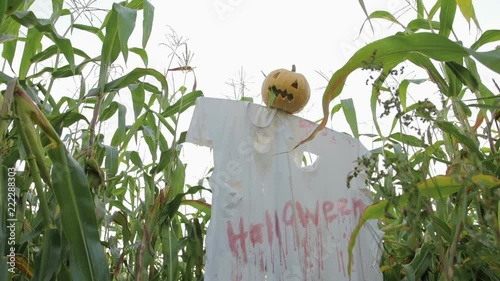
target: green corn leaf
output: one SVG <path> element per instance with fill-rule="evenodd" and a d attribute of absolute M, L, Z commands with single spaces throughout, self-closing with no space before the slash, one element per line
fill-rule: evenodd
<path fill-rule="evenodd" d="M 109 68 L 114 61 L 118 58 L 120 51 L 120 43 L 118 38 L 117 27 L 118 22 L 116 9 L 115 11 L 114 7 L 107 15 L 103 23 L 103 27 L 106 31 L 101 50 L 101 61 L 99 75 L 99 79 L 97 93 L 94 95 L 99 96 L 105 92 L 104 88 L 108 80 L 108 76 Z M 119 5 L 120 4 L 115 4 L 112 6 Z"/>
<path fill-rule="evenodd" d="M 11 17 L 8 17 L 0 23 L 0 34 L 13 36 L 18 37 L 19 31 L 21 25 Z M 12 64 L 16 48 L 17 40 L 6 41 L 2 46 L 3 50 L 2 53 L 2 57 L 8 61 L 11 66 Z"/>
<path fill-rule="evenodd" d="M 109 220 L 114 222 L 122 226 L 123 241 L 125 245 L 128 245 L 130 241 L 131 234 L 128 221 L 127 222 L 127 217 L 123 212 L 119 211 L 118 211 L 113 214 Z"/>
<path fill-rule="evenodd" d="M 166 118 L 162 116 L 162 115 L 155 111 L 149 111 L 152 113 L 156 116 L 161 123 L 163 125 L 167 128 L 172 135 L 175 135 L 175 128 L 170 124 L 169 123 Z"/>
<path fill-rule="evenodd" d="M 142 131 L 144 139 L 146 143 L 147 144 L 152 157 L 153 161 L 156 162 L 157 156 L 157 148 L 158 150 L 156 137 L 155 132 L 157 131 L 153 129 L 149 126 L 145 125 L 143 126 L 142 127 Z M 146 124 L 148 120 L 146 117 Z"/>
<path fill-rule="evenodd" d="M 208 215 L 212 214 L 211 213 L 211 205 L 203 201 L 199 200 L 183 200 L 181 204 L 182 205 L 187 205 L 192 207 Z"/>
<path fill-rule="evenodd" d="M 341 100 L 341 102 L 342 108 L 346 119 L 352 131 L 354 138 L 359 139 L 359 133 L 355 107 L 352 99 L 350 98 L 348 99 Z"/>
<path fill-rule="evenodd" d="M 451 244 L 452 241 L 452 235 L 450 227 L 443 221 L 435 216 L 433 214 L 432 217 L 432 224 L 434 228 L 444 240 Z"/>
<path fill-rule="evenodd" d="M 137 9 L 135 10 L 143 8 L 144 4 L 144 0 L 133 0 L 131 1 L 125 6 L 132 9 Z"/>
<path fill-rule="evenodd" d="M 173 157 L 172 149 L 168 149 L 166 150 L 161 152 L 160 157 L 160 159 L 157 165 L 151 169 L 150 174 L 156 174 L 164 170 L 171 161 L 172 161 Z"/>
<path fill-rule="evenodd" d="M 64 236 L 67 240 L 70 248 L 70 267 L 74 281 L 85 281 L 108 280 L 108 265 L 100 241 L 94 209 L 94 204 L 83 168 L 70 156 L 56 132 L 44 115 L 25 93 L 20 92 L 15 96 L 20 100 L 25 101 L 18 110 L 22 110 L 31 117 L 32 121 L 43 131 L 50 141 L 48 153 L 53 165 L 51 173 L 51 186 L 60 207 L 61 220 Z M 36 137 L 30 134 L 31 139 Z"/>
<path fill-rule="evenodd" d="M 169 196 L 171 199 L 167 205 L 166 215 L 170 218 L 173 218 L 178 211 L 178 209 L 184 199 L 186 195 L 191 195 L 196 193 L 204 189 L 202 186 L 191 186 L 186 192 L 177 194 L 178 195 L 173 196 Z"/>
<path fill-rule="evenodd" d="M 468 87 L 472 92 L 475 92 L 479 90 L 479 84 L 475 77 L 474 76 L 468 69 L 461 65 L 455 62 L 451 61 L 445 63 L 446 67 L 452 71 L 455 77 Z"/>
<path fill-rule="evenodd" d="M 75 65 L 74 54 L 73 48 L 70 40 L 59 35 L 57 33 L 53 25 L 49 20 L 39 19 L 30 11 L 25 11 L 23 12 L 15 12 L 12 16 L 16 21 L 30 29 L 35 28 L 42 33 L 52 40 L 59 49 L 64 55 L 70 66 L 71 70 L 74 70 Z M 31 56 L 28 58 L 27 59 L 31 58 Z"/>
<path fill-rule="evenodd" d="M 408 56 L 408 60 L 416 65 L 421 67 L 426 70 L 430 80 L 435 83 L 436 83 L 439 89 L 444 95 L 449 96 L 450 94 L 449 87 L 447 83 L 441 75 L 440 73 L 432 62 L 428 57 L 418 54 L 412 54 Z"/>
<path fill-rule="evenodd" d="M 119 104 L 118 113 L 118 127 L 116 131 L 117 134 L 119 139 L 121 140 L 124 138 L 126 131 L 126 113 L 127 109 L 126 108 L 123 104 Z"/>
<path fill-rule="evenodd" d="M 17 42 L 17 40 L 11 40 L 13 41 L 9 41 L 2 44 L 3 49 L 2 52 L 2 56 L 11 66 L 13 65 L 13 61 L 15 54 Z"/>
<path fill-rule="evenodd" d="M 408 23 L 407 28 L 408 29 L 414 32 L 422 29 L 425 30 L 431 30 L 438 31 L 440 28 L 440 23 L 436 21 L 430 21 L 423 19 L 414 19 Z"/>
<path fill-rule="evenodd" d="M 268 97 L 269 99 L 267 103 L 267 106 L 270 107 L 274 104 L 275 98 L 276 100 L 277 95 L 273 88 L 268 89 L 269 93 L 268 92 Z"/>
<path fill-rule="evenodd" d="M 424 17 L 424 10 L 425 8 L 422 0 L 416 0 L 415 3 L 416 4 L 417 18 L 419 18 L 419 19 Z"/>
<path fill-rule="evenodd" d="M 24 80 L 26 77 L 29 70 L 31 64 L 30 60 L 36 53 L 39 47 L 41 47 L 41 42 L 43 34 L 36 29 L 32 28 L 28 30 L 28 34 L 26 40 L 26 42 L 21 60 L 19 72 L 19 76 L 20 80 Z"/>
<path fill-rule="evenodd" d="M 401 82 L 398 88 L 398 94 L 400 102 L 403 108 L 403 112 L 407 110 L 407 90 L 410 83 L 416 84 L 420 84 L 428 80 L 426 79 L 406 79 L 402 81 Z"/>
<path fill-rule="evenodd" d="M 21 0 L 9 0 L 11 1 L 7 1 L 7 6 L 5 11 L 5 15 L 10 15 L 15 12 L 26 8 L 29 8 L 29 6 L 25 4 L 30 4 L 25 1 Z"/>
<path fill-rule="evenodd" d="M 453 26 L 453 22 L 455 17 L 456 11 L 456 7 L 457 5 L 455 0 L 442 0 L 441 2 L 440 13 L 440 23 L 441 25 L 438 33 L 444 37 L 448 38 L 452 30 Z"/>
<path fill-rule="evenodd" d="M 168 92 L 168 87 L 167 82 L 165 78 L 161 73 L 154 69 L 136 68 L 129 73 L 123 76 L 104 85 L 104 92 L 108 92 L 106 93 L 117 91 L 130 85 L 136 83 L 138 79 L 144 76 L 152 76 L 157 79 L 160 83 L 162 87 L 165 94 Z M 89 96 L 96 96 L 100 90 L 96 89 L 93 89 L 89 91 Z"/>
<path fill-rule="evenodd" d="M 106 173 L 108 177 L 112 177 L 116 175 L 118 170 L 119 163 L 118 154 L 118 149 L 115 147 L 111 146 L 103 145 L 106 152 L 106 156 L 105 163 Z"/>
<path fill-rule="evenodd" d="M 169 117 L 174 115 L 175 114 L 184 112 L 186 109 L 194 105 L 197 98 L 203 95 L 202 91 L 197 91 L 192 92 L 185 95 L 179 100 L 174 104 L 166 108 L 166 109 L 162 114 L 163 117 Z"/>
<path fill-rule="evenodd" d="M 56 54 L 58 49 L 56 45 L 53 45 L 35 55 L 30 58 L 30 63 L 35 63 L 40 62 L 44 60 L 48 59 Z"/>
<path fill-rule="evenodd" d="M 397 64 L 393 63 L 389 63 L 389 64 L 384 65 L 380 73 L 380 74 L 374 82 L 373 84 L 372 91 L 370 99 L 370 103 L 372 115 L 372 119 L 374 123 L 376 129 L 379 135 L 382 135 L 379 124 L 378 123 L 377 108 L 377 104 L 379 99 L 380 92 L 382 88 L 381 86 L 384 83 L 392 69 Z M 323 123 L 319 124 L 322 125 Z"/>
<path fill-rule="evenodd" d="M 472 0 L 455 0 L 462 14 L 468 23 L 470 23 L 470 19 L 473 17 L 474 13 L 473 7 Z"/>
<path fill-rule="evenodd" d="M 52 280 L 53 276 L 58 272 L 62 259 L 62 246 L 61 235 L 62 235 L 60 227 L 52 229 L 48 229 L 44 235 L 44 239 L 42 247 L 40 251 L 36 260 L 34 273 L 32 281 L 48 281 Z"/>
<path fill-rule="evenodd" d="M 361 7 L 369 22 L 372 29 L 373 31 L 373 25 L 372 25 L 370 20 L 369 17 L 366 7 L 364 3 L 364 0 L 358 0 L 359 3 Z"/>
<path fill-rule="evenodd" d="M 436 176 L 425 180 L 417 184 L 417 189 L 420 195 L 424 197 L 429 198 L 440 199 L 445 198 L 457 192 L 462 188 L 464 188 L 466 183 L 462 180 L 459 180 L 451 176 Z M 400 204 L 406 204 L 409 199 L 409 195 L 410 194 L 406 193 L 400 196 Z"/>
<path fill-rule="evenodd" d="M 497 222 L 500 222 L 500 205 L 500 201 L 498 202 L 497 215 Z M 498 225 L 498 232 L 500 232 L 500 223 Z"/>
<path fill-rule="evenodd" d="M 109 106 L 105 107 L 99 117 L 99 121 L 103 122 L 104 121 L 108 120 L 110 118 L 115 114 L 118 109 L 119 106 L 117 102 L 113 101 Z"/>
<path fill-rule="evenodd" d="M 342 104 L 340 103 L 332 107 L 331 114 L 330 112 L 330 117 L 333 117 L 334 113 L 335 114 L 342 109 Z"/>
<path fill-rule="evenodd" d="M 129 160 L 137 167 L 142 168 L 144 167 L 142 161 L 141 157 L 140 157 L 138 152 L 136 151 L 127 151 L 127 153 L 126 153 Z"/>
<path fill-rule="evenodd" d="M 153 26 L 154 14 L 154 7 L 148 0 L 144 0 L 143 5 L 143 13 L 144 11 L 143 20 L 143 26 L 142 47 L 146 48 L 147 43 L 151 34 Z"/>
<path fill-rule="evenodd" d="M 424 147 L 425 145 L 422 139 L 420 139 L 414 136 L 402 133 L 394 133 L 389 136 L 389 138 L 408 145 L 416 147 Z"/>
<path fill-rule="evenodd" d="M 500 179 L 496 178 L 492 176 L 479 174 L 474 176 L 468 181 L 463 179 L 459 179 L 452 176 L 436 176 L 425 180 L 417 184 L 416 187 L 420 195 L 426 198 L 440 199 L 449 197 L 451 195 L 458 192 L 463 188 L 470 186 L 473 184 L 490 189 L 500 186 Z M 361 217 L 359 222 L 353 231 L 349 242 L 348 251 L 349 258 L 348 267 L 349 276 L 351 276 L 352 262 L 352 251 L 359 232 L 366 221 L 374 219 L 379 219 L 384 218 L 387 210 L 390 204 L 388 200 L 381 200 L 367 207 Z M 404 206 L 408 203 L 409 197 L 409 193 L 404 193 L 397 201 L 399 206 Z"/>
<path fill-rule="evenodd" d="M 52 0 L 52 5 L 53 13 L 56 14 L 62 11 L 62 9 L 64 1 L 62 0 Z"/>
<path fill-rule="evenodd" d="M 133 47 L 135 48 L 131 48 L 128 50 L 140 56 L 146 68 L 148 65 L 148 55 L 145 49 L 139 48 L 137 48 Z"/>
<path fill-rule="evenodd" d="M 473 50 L 476 50 L 482 46 L 488 43 L 494 42 L 496 41 L 500 41 L 500 30 L 486 30 L 481 36 L 470 48 Z"/>
<path fill-rule="evenodd" d="M 415 281 L 415 273 L 413 268 L 408 264 L 403 264 L 402 266 L 405 271 L 405 277 L 401 280 L 404 281 Z"/>
<path fill-rule="evenodd" d="M 450 65 L 445 63 L 445 68 L 444 68 L 447 79 L 449 84 L 447 96 L 450 97 L 458 97 L 462 89 L 463 84 L 462 83 L 454 73 L 448 66 L 448 65 Z M 457 70 L 457 67 L 455 67 L 455 70 Z"/>
<path fill-rule="evenodd" d="M 485 52 L 478 52 L 471 50 L 469 50 L 470 54 L 480 62 L 487 67 L 499 74 L 500 74 L 500 48 L 497 48 L 497 49 Z"/>
<path fill-rule="evenodd" d="M 374 219 L 379 219 L 384 217 L 387 208 L 390 203 L 386 200 L 382 200 L 371 205 L 366 208 L 363 213 L 361 217 L 359 222 L 353 231 L 351 235 L 348 247 L 348 271 L 349 277 L 351 277 L 352 269 L 352 255 L 356 240 L 360 230 L 366 221 Z"/>
<path fill-rule="evenodd" d="M 90 62 L 94 62 L 99 60 L 99 58 L 96 58 L 92 59 L 87 59 L 83 61 L 73 70 L 72 70 L 70 65 L 66 65 L 61 67 L 58 67 L 57 70 L 51 67 L 45 67 L 41 70 L 38 72 L 27 77 L 27 78 L 31 79 L 39 77 L 45 73 L 49 72 L 52 76 L 54 78 L 62 78 L 71 77 L 77 75 L 81 75 L 83 70 L 88 63 Z"/>
<path fill-rule="evenodd" d="M 143 126 L 145 118 L 146 118 L 147 112 L 137 118 L 133 124 L 128 130 L 126 133 L 124 140 L 122 141 L 122 145 L 120 146 L 121 150 L 122 150 L 127 147 L 127 146 L 130 141 L 134 136 L 137 137 L 137 133 L 142 126 Z"/>
<path fill-rule="evenodd" d="M 323 109 L 323 117 L 322 121 L 308 137 L 297 144 L 298 146 L 313 139 L 316 134 L 325 127 L 328 120 L 329 112 L 329 103 L 341 93 L 347 78 L 353 71 L 359 68 L 366 69 L 380 69 L 384 68 L 386 71 L 403 61 L 412 58 L 421 57 L 427 60 L 432 59 L 439 61 L 457 61 L 462 59 L 470 54 L 487 66 L 500 73 L 500 50 L 479 53 L 465 48 L 459 44 L 455 43 L 440 35 L 431 33 L 414 33 L 414 34 L 390 36 L 373 42 L 363 47 L 354 54 L 345 65 L 334 73 L 325 90 L 322 103 Z M 377 92 L 372 92 L 372 107 L 377 97 Z"/>
<path fill-rule="evenodd" d="M 0 24 L 3 23 L 8 7 L 7 1 L 2 1 L 0 4 Z"/>
<path fill-rule="evenodd" d="M 500 105 L 481 104 L 468 104 L 465 106 L 472 107 L 476 107 L 486 109 L 492 110 L 490 111 L 500 110 Z"/>
<path fill-rule="evenodd" d="M 104 41 L 104 35 L 101 30 L 102 29 L 97 28 L 97 27 L 85 25 L 79 24 L 74 24 L 70 27 L 77 29 L 89 32 L 90 33 L 97 35 L 101 41 Z"/>
<path fill-rule="evenodd" d="M 417 249 L 415 255 L 413 259 L 408 265 L 412 268 L 416 278 L 416 280 L 420 280 L 423 274 L 429 270 L 429 266 L 431 266 L 432 262 L 432 254 L 435 249 L 434 244 L 430 243 L 425 243 L 421 248 Z"/>
<path fill-rule="evenodd" d="M 85 173 L 82 168 L 66 151 L 62 143 L 60 141 L 54 149 L 49 150 L 49 156 L 53 162 L 52 176 L 52 180 L 54 187 L 54 192 L 61 209 L 61 217 L 64 234 L 71 248 L 70 253 L 70 266 L 71 272 L 75 281 L 86 281 L 109 280 L 108 273 L 108 264 L 100 242 L 96 219 L 94 211 L 94 205 Z"/>
<path fill-rule="evenodd" d="M 483 155 L 480 151 L 478 146 L 474 141 L 474 140 L 468 137 L 459 131 L 457 127 L 455 127 L 452 123 L 445 121 L 436 121 L 437 126 L 445 132 L 450 134 L 454 136 L 458 141 L 468 148 L 469 151 L 475 154 L 481 160 L 485 159 Z"/>
<path fill-rule="evenodd" d="M 393 23 L 397 24 L 402 27 L 405 28 L 394 16 L 394 15 L 387 11 L 379 10 L 380 11 L 375 11 L 371 13 L 365 21 L 372 19 L 384 19 Z M 362 29 L 364 27 L 361 27 L 361 31 Z"/>
<path fill-rule="evenodd" d="M 439 61 L 447 61 L 460 59 L 468 55 L 468 52 L 461 46 L 440 35 L 431 33 L 415 33 L 406 35 L 399 34 L 387 37 L 373 42 L 363 47 L 354 54 L 345 65 L 334 73 L 325 90 L 323 97 L 323 119 L 319 126 L 314 130 L 310 136 L 298 144 L 299 145 L 311 140 L 319 130 L 324 128 L 328 119 L 329 111 L 329 103 L 341 93 L 347 78 L 353 71 L 359 68 L 366 69 L 380 69 L 383 67 L 392 67 L 407 59 L 415 54 L 420 54 Z"/>
<path fill-rule="evenodd" d="M 16 40 L 17 38 L 16 36 L 8 34 L 0 34 L 0 44 L 3 44 L 10 41 Z"/>
<path fill-rule="evenodd" d="M 35 63 L 43 61 L 48 59 L 57 54 L 58 50 L 58 48 L 56 45 L 52 45 L 43 51 L 33 56 L 30 60 L 31 63 Z M 74 54 L 76 54 L 84 58 L 85 59 L 89 60 L 91 59 L 86 53 L 79 49 L 74 48 Z"/>
<path fill-rule="evenodd" d="M 179 271 L 179 265 L 178 252 L 180 247 L 178 239 L 172 227 L 167 224 L 163 224 L 161 227 L 161 236 L 162 254 L 164 258 L 163 262 L 166 269 L 167 280 L 178 280 L 177 275 Z"/>
<path fill-rule="evenodd" d="M 144 107 L 145 97 L 145 92 L 144 87 L 142 83 L 137 83 L 139 84 L 132 84 L 128 86 L 131 92 L 132 96 L 134 115 L 135 119 L 137 119 L 141 112 Z"/>
<path fill-rule="evenodd" d="M 117 14 L 117 28 L 118 37 L 120 44 L 121 51 L 124 57 L 125 62 L 127 62 L 128 56 L 128 41 L 135 27 L 135 23 L 137 15 L 137 11 L 116 3 L 114 3 L 113 8 Z"/>
<path fill-rule="evenodd" d="M 169 196 L 175 196 L 183 191 L 185 180 L 185 166 L 178 157 L 175 157 L 176 160 L 173 164 L 172 162 L 173 166 L 171 172 L 171 191 L 169 192 Z"/>

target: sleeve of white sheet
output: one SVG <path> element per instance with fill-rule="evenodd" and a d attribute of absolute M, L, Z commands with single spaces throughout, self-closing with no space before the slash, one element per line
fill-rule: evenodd
<path fill-rule="evenodd" d="M 364 280 L 382 280 L 383 276 L 380 270 L 380 261 L 382 253 L 382 239 L 384 232 L 380 231 L 378 225 L 377 220 L 370 220 L 365 223 L 358 236 L 359 241 L 363 241 L 364 248 L 362 249 L 363 253 L 361 256 L 363 267 L 362 266 L 363 275 L 366 279 Z M 370 191 L 364 183 L 367 175 L 361 174 L 357 180 L 359 179 L 360 195 L 366 206 L 373 205 L 373 199 Z M 370 152 L 365 147 L 360 144 L 360 148 L 358 154 L 359 158 L 363 156 L 370 157 Z"/>
<path fill-rule="evenodd" d="M 196 100 L 193 116 L 186 137 L 186 141 L 198 145 L 213 148 L 212 141 L 213 139 L 211 134 L 213 133 L 211 126 L 214 122 L 213 117 L 214 119 L 215 115 L 210 113 L 211 106 L 210 105 L 210 99 L 201 97 Z"/>

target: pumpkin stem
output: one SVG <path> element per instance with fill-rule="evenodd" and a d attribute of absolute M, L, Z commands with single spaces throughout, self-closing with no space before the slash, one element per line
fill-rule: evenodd
<path fill-rule="evenodd" d="M 292 68 L 291 72 L 292 70 L 292 72 L 296 72 L 296 67 L 293 63 Z"/>

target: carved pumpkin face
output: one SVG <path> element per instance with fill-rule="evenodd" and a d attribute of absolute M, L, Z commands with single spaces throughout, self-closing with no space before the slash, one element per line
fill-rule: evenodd
<path fill-rule="evenodd" d="M 271 107 L 283 110 L 291 114 L 296 113 L 303 109 L 310 97 L 310 87 L 305 77 L 301 74 L 295 72 L 295 65 L 293 65 L 291 71 L 284 69 L 277 69 L 268 74 L 265 79 L 262 86 L 262 97 L 265 104 Z"/>

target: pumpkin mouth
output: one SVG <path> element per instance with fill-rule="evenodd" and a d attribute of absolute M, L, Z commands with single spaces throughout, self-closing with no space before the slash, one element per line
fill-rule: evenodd
<path fill-rule="evenodd" d="M 294 98 L 293 94 L 287 92 L 287 90 L 283 90 L 279 89 L 275 86 L 271 86 L 270 88 L 269 86 L 269 91 L 275 95 L 276 97 L 280 96 L 283 99 L 288 99 L 288 101 L 292 102 Z"/>

